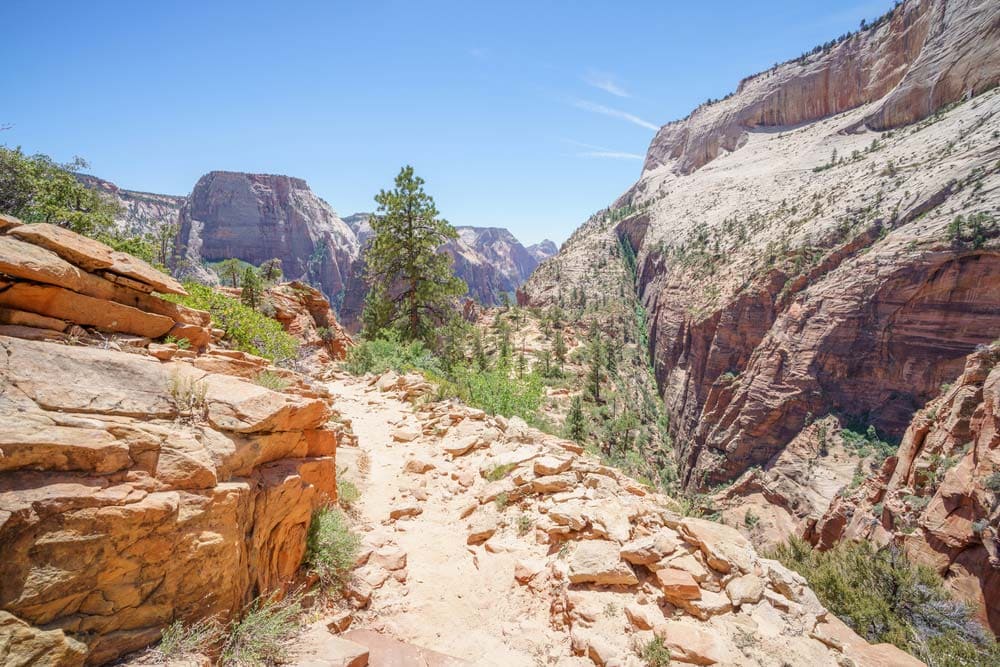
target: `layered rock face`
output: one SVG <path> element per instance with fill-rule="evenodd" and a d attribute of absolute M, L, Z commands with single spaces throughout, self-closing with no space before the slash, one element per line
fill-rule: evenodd
<path fill-rule="evenodd" d="M 299 357 L 303 369 L 313 374 L 318 374 L 332 362 L 344 359 L 353 341 L 340 324 L 323 294 L 310 285 L 300 282 L 291 282 L 267 288 L 265 299 L 275 310 L 273 317 L 279 321 L 287 331 L 300 342 Z"/>
<path fill-rule="evenodd" d="M 186 201 L 186 197 L 127 190 L 109 181 L 88 175 L 78 175 L 77 178 L 88 187 L 99 191 L 116 200 L 120 206 L 120 213 L 115 222 L 116 230 L 123 235 L 143 236 L 159 231 L 161 227 L 177 224 L 180 211 Z"/>
<path fill-rule="evenodd" d="M 335 299 L 343 292 L 350 277 L 349 269 L 358 252 L 357 238 L 330 206 L 311 191 L 304 180 L 285 176 L 216 171 L 208 173 L 199 180 L 180 212 L 180 225 L 175 248 L 175 270 L 181 274 L 189 274 L 206 281 L 213 277 L 202 267 L 203 263 L 236 258 L 258 265 L 272 258 L 280 258 L 285 276 L 294 279 L 304 279 L 321 287 L 324 293 Z"/>
<path fill-rule="evenodd" d="M 916 415 L 904 436 L 897 455 L 887 460 L 880 472 L 855 490 L 838 496 L 819 521 L 806 532 L 808 538 L 821 547 L 828 547 L 843 539 L 866 539 L 880 545 L 900 543 L 915 562 L 930 566 L 941 574 L 957 595 L 972 602 L 995 632 L 1000 632 L 1000 491 L 1000 343 L 979 349 L 968 357 L 964 370 L 955 383 Z"/>
<path fill-rule="evenodd" d="M 0 596 L 0 660 L 7 664 L 100 665 L 153 642 L 173 620 L 231 619 L 256 595 L 282 589 L 298 570 L 313 509 L 336 498 L 335 448 L 347 435 L 333 422 L 327 394 L 290 371 L 271 367 L 266 360 L 209 344 L 208 313 L 178 307 L 147 292 L 183 290 L 173 280 L 126 255 L 62 229 L 3 220 L 6 233 L 0 237 L 0 272 L 15 279 L 5 283 L 0 331 Z M 197 320 L 185 332 L 206 332 L 204 345 L 152 344 L 148 338 L 165 334 L 187 320 Z M 254 382 L 265 371 L 281 377 L 288 386 L 279 393 Z"/>
<path fill-rule="evenodd" d="M 907 125 L 926 117 L 944 105 L 988 89 L 1000 82 L 1000 54 L 995 47 L 1000 30 L 1000 12 L 995 3 L 979 1 L 910 0 L 898 7 L 882 22 L 830 47 L 741 81 L 734 95 L 718 102 L 704 105 L 682 120 L 666 125 L 657 133 L 647 155 L 644 172 L 666 165 L 683 174 L 691 173 L 725 152 L 736 150 L 748 141 L 750 131 L 808 123 L 871 103 L 857 124 L 879 132 Z"/>
<path fill-rule="evenodd" d="M 15 219 L 4 216 L 0 222 L 0 332 L 18 334 L 24 326 L 34 331 L 31 335 L 56 337 L 78 325 L 90 326 L 100 332 L 130 334 L 148 339 L 169 335 L 187 340 L 196 349 L 204 348 L 211 341 L 209 314 L 166 301 L 151 292 L 187 294 L 179 283 L 136 258 L 61 228 L 47 224 L 22 225 Z"/>
<path fill-rule="evenodd" d="M 995 3 L 907 1 L 876 27 L 817 54 L 745 81 L 734 95 L 661 130 L 651 146 L 642 178 L 613 205 L 581 226 L 554 259 L 542 264 L 524 288 L 524 302 L 552 304 L 570 289 L 596 296 L 623 269 L 602 263 L 624 242 L 636 253 L 636 290 L 648 311 L 651 357 L 668 413 L 682 484 L 698 491 L 742 478 L 726 499 L 736 502 L 740 493 L 774 509 L 768 542 L 808 528 L 858 469 L 859 458 L 839 447 L 820 446 L 820 432 L 848 424 L 863 432 L 871 425 L 883 439 L 899 440 L 917 410 L 962 372 L 966 356 L 1000 336 L 1000 215 L 996 195 L 1000 182 L 995 150 L 1000 130 L 1000 93 L 986 89 L 1000 78 L 996 40 L 1000 10 Z M 986 596 L 959 572 L 941 565 L 957 552 L 935 541 L 940 567 L 972 601 Z"/>
<path fill-rule="evenodd" d="M 753 124 L 738 125 L 744 138 L 692 173 L 688 159 L 695 149 L 660 155 L 660 136 L 650 149 L 651 166 L 626 196 L 578 230 L 555 259 L 543 264 L 525 287 L 528 303 L 552 303 L 569 288 L 599 295 L 608 275 L 591 269 L 624 239 L 637 254 L 637 289 L 650 314 L 650 338 L 655 372 L 668 409 L 685 485 L 696 489 L 732 480 L 753 465 L 768 465 L 809 422 L 832 411 L 876 426 L 883 435 L 901 436 L 913 412 L 960 372 L 966 354 L 1000 334 L 1000 259 L 995 188 L 1000 183 L 993 149 L 1000 126 L 1000 98 L 994 90 L 968 100 L 963 92 L 941 100 L 957 104 L 892 132 L 873 132 L 871 116 L 896 94 L 831 107 L 815 98 L 816 113 L 773 120 L 805 124 L 765 129 Z M 855 42 L 870 44 L 866 78 L 874 80 L 899 44 L 922 45 L 906 71 L 916 77 L 927 59 L 946 77 L 965 71 L 969 51 L 953 37 L 993 34 L 998 10 L 993 2 L 904 3 L 887 22 L 816 57 L 816 62 L 833 62 Z M 790 63 L 710 108 L 757 108 L 759 86 L 777 86 L 771 96 L 793 108 L 811 67 Z M 993 81 L 1000 73 L 991 48 L 972 78 Z M 931 37 L 915 40 L 920 24 Z M 849 111 L 817 120 L 823 114 L 852 107 Z"/>

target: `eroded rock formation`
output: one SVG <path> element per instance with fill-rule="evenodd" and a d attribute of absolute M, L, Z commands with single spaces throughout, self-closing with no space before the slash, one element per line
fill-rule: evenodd
<path fill-rule="evenodd" d="M 62 229 L 4 219 L 5 233 L 0 239 L 0 270 L 5 278 L 0 339 L 0 657 L 7 664 L 102 664 L 155 641 L 165 627 L 176 619 L 232 618 L 256 595 L 282 589 L 298 571 L 313 509 L 336 498 L 334 454 L 345 430 L 333 421 L 327 393 L 289 371 L 272 367 L 266 360 L 209 344 L 208 314 L 177 306 L 148 293 L 152 290 L 183 292 L 173 280 L 126 255 Z M 186 321 L 189 346 L 150 343 Z M 282 379 L 285 389 L 275 392 L 255 382 L 265 371 Z"/>
<path fill-rule="evenodd" d="M 878 545 L 901 544 L 913 560 L 937 570 L 957 595 L 973 602 L 994 631 L 1000 631 L 1000 429 L 1000 344 L 982 347 L 968 357 L 963 373 L 946 391 L 917 414 L 906 431 L 896 456 L 887 460 L 880 472 L 855 490 L 840 494 L 819 521 L 807 531 L 807 537 L 821 547 L 828 547 L 843 539 L 867 539 Z"/>
<path fill-rule="evenodd" d="M 238 258 L 258 266 L 271 258 L 281 259 L 284 273 L 290 279 L 305 279 L 318 286 L 333 299 L 342 294 L 350 277 L 349 269 L 359 250 L 356 236 L 328 204 L 313 193 L 304 180 L 285 176 L 216 171 L 208 173 L 199 180 L 180 212 L 174 264 L 177 272 L 212 281 L 213 275 L 202 267 L 203 263 Z"/>
<path fill-rule="evenodd" d="M 651 144 L 641 179 L 611 206 L 581 226 L 556 257 L 542 264 L 525 286 L 521 301 L 530 305 L 566 304 L 569 293 L 605 298 L 629 271 L 616 257 L 635 255 L 635 288 L 648 314 L 650 351 L 685 488 L 702 491 L 739 480 L 728 501 L 741 492 L 775 508 L 769 540 L 779 539 L 819 516 L 859 463 L 849 451 L 817 447 L 817 424 L 853 425 L 895 442 L 902 437 L 916 411 L 961 373 L 967 355 L 1000 336 L 1000 171 L 995 156 L 1000 127 L 1000 64 L 997 46 L 1000 6 L 978 1 L 907 0 L 873 28 L 744 81 L 730 98 L 700 107 L 689 118 L 663 127 Z"/>

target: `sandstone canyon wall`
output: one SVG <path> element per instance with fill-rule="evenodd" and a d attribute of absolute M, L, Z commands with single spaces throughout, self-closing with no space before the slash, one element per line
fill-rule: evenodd
<path fill-rule="evenodd" d="M 180 212 L 174 264 L 180 275 L 189 274 L 203 280 L 210 280 L 212 275 L 203 268 L 203 263 L 236 258 L 258 265 L 272 258 L 280 258 L 285 276 L 294 279 L 304 279 L 316 285 L 333 298 L 343 293 L 351 276 L 350 267 L 359 250 L 355 235 L 326 202 L 316 196 L 301 179 L 282 176 L 228 172 L 210 172 L 199 180 Z"/>
<path fill-rule="evenodd" d="M 524 287 L 522 299 L 531 304 L 554 304 L 571 289 L 597 295 L 607 283 L 607 270 L 594 271 L 623 242 L 636 254 L 636 290 L 648 313 L 650 349 L 657 381 L 667 408 L 682 483 L 690 490 L 704 490 L 735 480 L 750 469 L 828 470 L 827 480 L 799 494 L 805 499 L 785 532 L 802 529 L 824 511 L 853 462 L 806 447 L 799 436 L 828 415 L 893 441 L 904 434 L 915 412 L 962 372 L 966 356 L 1000 336 L 1000 93 L 993 87 L 1000 79 L 1000 6 L 989 2 L 908 0 L 872 28 L 742 82 L 734 94 L 661 129 L 652 142 L 640 180 L 614 204 L 579 228 L 555 258 L 543 263 Z M 768 491 L 806 483 L 784 473 L 770 479 Z"/>
<path fill-rule="evenodd" d="M 997 80 L 996 49 L 984 46 L 974 73 L 966 65 L 969 40 L 991 45 L 1000 11 L 994 3 L 910 1 L 898 7 L 889 20 L 810 59 L 811 66 L 790 62 L 743 85 L 734 96 L 698 111 L 684 122 L 692 127 L 712 110 L 755 108 L 761 97 L 785 101 L 781 108 L 803 107 L 792 116 L 775 116 L 766 130 L 760 122 L 734 121 L 743 138 L 692 172 L 692 147 L 661 152 L 665 130 L 654 140 L 642 179 L 606 213 L 594 217 L 526 284 L 526 300 L 546 304 L 571 285 L 599 294 L 603 278 L 585 268 L 624 238 L 637 253 L 639 294 L 650 313 L 650 338 L 656 374 L 669 410 L 687 485 L 697 487 L 731 480 L 748 467 L 767 463 L 802 427 L 808 417 L 839 410 L 869 421 L 887 434 L 901 436 L 914 410 L 960 372 L 965 355 L 1000 332 L 996 142 L 1000 101 L 995 90 L 968 100 L 966 94 Z M 960 91 L 941 101 L 960 104 L 891 133 L 871 130 L 872 116 L 894 99 L 870 68 L 897 61 L 898 78 L 928 76 L 920 64 L 931 59 L 946 81 L 936 89 Z M 851 49 L 867 53 L 858 66 L 873 84 L 831 106 L 827 98 L 839 99 L 837 78 L 829 78 L 822 100 L 802 94 L 818 67 L 837 68 Z M 949 227 L 957 215 L 975 216 L 977 232 Z M 731 124 L 721 124 L 705 135 L 721 139 Z"/>
<path fill-rule="evenodd" d="M 807 537 L 821 547 L 828 547 L 842 539 L 865 539 L 880 545 L 901 544 L 914 561 L 930 566 L 944 576 L 956 595 L 974 602 L 981 616 L 995 629 L 1000 628 L 1000 472 L 1000 343 L 982 347 L 968 356 L 964 370 L 955 383 L 916 415 L 904 435 L 897 455 L 888 459 L 878 474 L 854 490 L 846 490 L 838 495 L 819 521 L 808 528 Z"/>

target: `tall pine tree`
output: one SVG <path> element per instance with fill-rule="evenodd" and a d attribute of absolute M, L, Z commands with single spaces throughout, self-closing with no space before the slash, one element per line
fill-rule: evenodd
<path fill-rule="evenodd" d="M 467 290 L 465 283 L 454 275 L 449 256 L 438 250 L 448 240 L 457 238 L 457 231 L 445 220 L 441 219 L 432 198 L 423 191 L 424 180 L 415 176 L 412 166 L 405 166 L 395 180 L 395 187 L 390 191 L 382 190 L 375 198 L 379 208 L 370 221 L 374 235 L 365 257 L 367 265 L 366 278 L 370 288 L 366 301 L 363 318 L 366 334 L 372 336 L 385 329 L 397 329 L 405 340 L 422 340 L 431 345 L 435 343 L 435 328 L 453 317 L 453 301 Z"/>

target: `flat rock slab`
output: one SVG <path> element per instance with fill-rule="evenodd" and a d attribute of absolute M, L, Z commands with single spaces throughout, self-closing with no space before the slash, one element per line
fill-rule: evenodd
<path fill-rule="evenodd" d="M 468 667 L 474 664 L 435 651 L 403 642 L 371 630 L 355 629 L 343 634 L 342 638 L 365 647 L 369 650 L 369 664 L 376 667 Z"/>
<path fill-rule="evenodd" d="M 173 278 L 159 271 L 143 261 L 128 254 L 116 251 L 104 244 L 66 229 L 46 223 L 19 225 L 10 229 L 9 234 L 25 241 L 52 251 L 67 261 L 88 271 L 103 270 L 127 277 L 146 285 L 162 293 L 187 294 L 183 287 Z"/>

